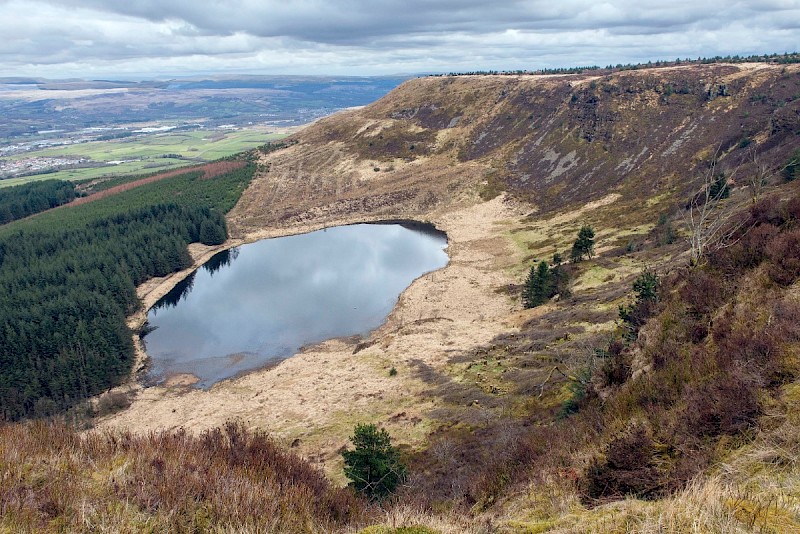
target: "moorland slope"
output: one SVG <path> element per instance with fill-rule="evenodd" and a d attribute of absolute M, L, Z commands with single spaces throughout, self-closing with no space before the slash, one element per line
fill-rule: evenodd
<path fill-rule="evenodd" d="M 493 527 L 515 531 L 679 530 L 701 519 L 705 529 L 747 530 L 760 521 L 766 530 L 796 525 L 797 495 L 791 491 L 798 454 L 794 419 L 797 334 L 792 326 L 798 298 L 793 252 L 796 182 L 785 182 L 784 169 L 800 145 L 800 67 L 763 64 L 713 64 L 620 72 L 606 75 L 430 77 L 409 81 L 373 105 L 324 118 L 292 137 L 297 143 L 261 157 L 261 169 L 228 217 L 229 245 L 359 221 L 414 219 L 432 222 L 449 234 L 450 265 L 415 282 L 402 296 L 386 324 L 364 339 L 338 339 L 310 347 L 272 369 L 258 371 L 200 392 L 180 385 L 137 390 L 131 407 L 98 423 L 103 428 L 208 430 L 237 417 L 245 426 L 265 429 L 341 482 L 340 451 L 357 422 L 375 422 L 388 429 L 410 462 L 412 477 L 403 499 L 429 514 L 402 519 L 457 531 Z M 689 268 L 687 203 L 709 177 L 721 174 L 731 193 L 721 210 L 741 213 L 739 229 L 762 228 L 763 243 L 735 234 L 739 257 L 709 254 L 707 266 Z M 520 305 L 520 285 L 533 262 L 568 252 L 580 227 L 589 223 L 596 231 L 596 256 L 571 266 L 570 296 L 527 311 Z M 619 306 L 634 303 L 631 285 L 645 267 L 659 274 L 665 292 L 634 328 L 619 321 Z M 139 295 L 148 305 L 185 272 L 140 286 Z M 747 310 L 765 310 L 751 326 Z M 623 500 L 627 494 L 651 501 Z"/>

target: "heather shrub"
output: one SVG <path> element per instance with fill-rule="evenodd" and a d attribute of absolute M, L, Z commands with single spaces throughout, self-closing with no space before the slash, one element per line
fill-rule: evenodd
<path fill-rule="evenodd" d="M 120 411 L 128 408 L 131 404 L 131 394 L 120 391 L 113 391 L 100 396 L 95 407 L 96 415 L 102 416 Z"/>
<path fill-rule="evenodd" d="M 785 232 L 772 239 L 766 247 L 766 254 L 770 260 L 768 271 L 770 278 L 777 283 L 786 286 L 791 285 L 800 275 L 800 230 L 792 230 L 794 231 Z"/>
<path fill-rule="evenodd" d="M 714 268 L 733 274 L 742 270 L 757 267 L 766 257 L 765 250 L 767 246 L 780 232 L 779 228 L 769 223 L 763 223 L 752 228 L 737 242 L 731 246 L 721 250 L 710 258 L 710 262 Z"/>
<path fill-rule="evenodd" d="M 764 198 L 751 206 L 749 215 L 750 223 L 754 226 L 762 224 L 770 224 L 775 226 L 779 226 L 784 223 L 784 218 L 780 208 L 780 204 L 775 202 L 774 199 Z"/>
<path fill-rule="evenodd" d="M 723 301 L 725 297 L 721 281 L 716 277 L 704 270 L 700 269 L 694 269 L 686 273 L 685 281 L 680 290 L 680 296 L 686 304 L 691 314 L 696 317 L 707 316 L 717 309 Z"/>
<path fill-rule="evenodd" d="M 631 357 L 624 344 L 620 339 L 616 339 L 610 342 L 605 352 L 606 356 L 601 367 L 601 376 L 603 384 L 607 386 L 613 386 L 620 385 L 626 382 L 631 374 Z"/>
<path fill-rule="evenodd" d="M 607 446 L 604 459 L 595 459 L 590 465 L 584 479 L 584 495 L 592 500 L 623 497 L 631 495 L 641 498 L 654 497 L 662 486 L 661 474 L 656 466 L 655 459 L 656 450 L 655 443 L 643 424 L 634 424 L 625 432 L 611 440 Z"/>
<path fill-rule="evenodd" d="M 685 407 L 682 414 L 683 432 L 691 436 L 704 437 L 716 437 L 722 435 L 734 435 L 750 429 L 754 427 L 761 412 L 757 392 L 758 380 L 739 369 L 711 377 L 704 383 L 689 386 L 684 395 Z"/>
<path fill-rule="evenodd" d="M 800 196 L 796 196 L 798 197 L 794 197 L 787 202 L 786 211 L 788 216 L 794 221 L 800 220 Z"/>
<path fill-rule="evenodd" d="M 61 423 L 30 422 L 0 426 L 0 464 L 6 469 L 0 489 L 0 532 L 83 532 L 112 531 L 195 532 L 216 531 L 293 532 L 331 532 L 363 517 L 366 504 L 349 491 L 331 486 L 324 474 L 301 458 L 282 449 L 265 434 L 246 430 L 242 425 L 233 423 L 195 437 L 183 431 L 152 433 L 143 437 L 126 432 L 90 433 L 82 436 Z"/>

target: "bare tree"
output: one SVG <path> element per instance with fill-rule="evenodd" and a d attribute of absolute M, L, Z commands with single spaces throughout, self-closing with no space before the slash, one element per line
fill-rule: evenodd
<path fill-rule="evenodd" d="M 562 370 L 561 366 L 556 365 L 551 368 L 546 378 L 539 386 L 539 394 L 536 398 L 542 398 L 544 394 L 546 386 L 556 372 L 570 382 L 583 388 L 588 388 L 592 382 L 592 378 L 599 362 L 605 357 L 604 351 L 596 347 L 592 340 L 588 342 L 584 340 L 577 345 L 575 353 L 578 357 L 568 369 Z"/>
<path fill-rule="evenodd" d="M 727 177 L 717 170 L 718 149 L 713 158 L 710 166 L 703 178 L 703 184 L 700 191 L 691 198 L 687 209 L 684 213 L 684 219 L 688 227 L 691 258 L 691 265 L 695 266 L 703 263 L 707 254 L 712 251 L 729 246 L 735 243 L 734 237 L 740 229 L 743 223 L 734 221 L 735 210 L 723 208 L 722 201 L 728 196 L 729 192 L 727 185 L 729 180 L 733 178 L 740 168 L 738 167 Z"/>
<path fill-rule="evenodd" d="M 749 158 L 753 166 L 753 171 L 748 180 L 748 185 L 753 203 L 756 203 L 760 198 L 764 188 L 772 179 L 774 175 L 768 164 L 762 161 L 754 146 L 752 144 L 750 148 Z"/>

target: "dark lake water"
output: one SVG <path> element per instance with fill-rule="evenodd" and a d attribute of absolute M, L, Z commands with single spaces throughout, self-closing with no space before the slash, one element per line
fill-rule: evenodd
<path fill-rule="evenodd" d="M 148 323 L 155 329 L 143 338 L 151 360 L 150 383 L 157 383 L 174 374 L 191 373 L 199 378 L 198 387 L 206 388 L 223 379 L 285 359 L 304 345 L 342 336 L 364 335 L 382 324 L 396 303 L 399 295 L 418 276 L 445 266 L 448 260 L 445 235 L 429 227 L 394 224 L 362 224 L 331 228 L 307 234 L 264 240 L 219 253 L 158 302 L 148 313 Z"/>

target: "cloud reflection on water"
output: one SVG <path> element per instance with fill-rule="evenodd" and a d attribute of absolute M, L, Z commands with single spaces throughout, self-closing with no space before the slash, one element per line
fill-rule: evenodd
<path fill-rule="evenodd" d="M 302 235 L 266 240 L 240 247 L 228 264 L 214 270 L 198 269 L 183 295 L 179 291 L 170 297 L 175 306 L 155 306 L 148 314 L 149 323 L 157 329 L 146 336 L 146 347 L 153 364 L 151 374 L 156 379 L 179 373 L 190 373 L 199 377 L 198 387 L 209 387 L 218 381 L 289 356 L 304 345 L 336 337 L 365 334 L 382 324 L 402 291 L 421 274 L 443 267 L 447 262 L 445 236 L 410 229 L 397 224 L 385 225 L 364 224 L 338 227 Z"/>

